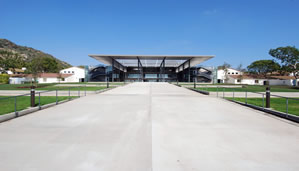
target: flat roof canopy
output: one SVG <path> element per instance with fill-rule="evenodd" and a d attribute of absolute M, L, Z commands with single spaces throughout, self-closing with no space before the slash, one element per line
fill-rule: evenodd
<path fill-rule="evenodd" d="M 184 68 L 188 68 L 188 62 L 186 61 L 190 60 L 190 67 L 196 66 L 197 65 L 205 61 L 214 57 L 214 55 L 105 55 L 91 54 L 89 56 L 107 65 L 112 65 L 112 63 L 113 59 L 123 66 L 118 69 L 120 69 L 123 67 L 137 67 L 138 65 L 138 59 L 139 59 L 142 66 L 143 67 L 160 67 L 161 63 L 165 60 L 165 67 L 179 67 L 178 70 L 180 72 L 185 64 Z"/>

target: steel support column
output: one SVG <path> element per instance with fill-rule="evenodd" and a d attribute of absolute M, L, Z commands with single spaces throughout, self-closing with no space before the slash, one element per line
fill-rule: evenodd
<path fill-rule="evenodd" d="M 162 74 L 164 73 L 163 69 L 165 68 L 165 61 L 166 57 L 164 57 L 160 65 L 160 69 L 159 74 L 160 72 L 159 81 L 160 83 L 161 79 L 163 82 L 163 78 Z M 164 68 L 163 67 L 164 65 Z"/>
<path fill-rule="evenodd" d="M 190 60 L 189 58 L 188 65 L 188 82 L 192 81 L 191 80 L 191 71 L 190 64 Z"/>
<path fill-rule="evenodd" d="M 183 72 L 182 70 L 183 76 L 183 82 L 185 82 L 185 65 L 183 65 Z"/>
<path fill-rule="evenodd" d="M 112 57 L 112 74 L 111 78 L 112 78 L 111 82 L 114 82 L 114 59 Z"/>
<path fill-rule="evenodd" d="M 165 59 L 164 57 L 163 64 L 163 71 L 162 69 L 163 73 L 163 82 L 165 82 Z"/>
<path fill-rule="evenodd" d="M 119 63 L 118 65 L 119 69 L 118 72 L 118 81 L 121 82 L 120 78 L 121 72 L 121 68 L 120 70 L 121 67 Z"/>

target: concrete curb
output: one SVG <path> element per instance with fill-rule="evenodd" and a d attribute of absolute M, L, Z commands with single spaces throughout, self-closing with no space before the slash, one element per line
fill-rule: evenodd
<path fill-rule="evenodd" d="M 17 114 L 14 112 L 13 112 L 6 114 L 0 115 L 0 123 L 5 121 L 9 120 L 26 115 L 34 112 L 48 108 L 54 106 L 70 101 L 77 99 L 78 98 L 71 98 L 73 99 L 69 99 L 58 102 L 58 104 L 56 104 L 56 102 L 43 105 L 44 106 L 28 107 L 28 108 L 17 112 Z"/>
<path fill-rule="evenodd" d="M 179 87 L 183 87 L 181 85 L 173 84 L 174 85 Z"/>
<path fill-rule="evenodd" d="M 188 89 L 205 95 L 209 95 L 211 94 L 207 91 L 199 90 L 192 88 L 186 88 Z"/>
<path fill-rule="evenodd" d="M 260 107 L 248 104 L 242 102 L 234 101 L 229 99 L 225 99 L 227 100 L 244 106 L 248 107 L 264 112 L 274 115 L 281 118 L 289 120 L 294 122 L 299 123 L 299 117 L 294 115 L 288 114 L 281 112 Z"/>
<path fill-rule="evenodd" d="M 42 105 L 44 106 L 28 107 L 28 108 L 17 112 L 17 114 L 14 112 L 9 113 L 1 115 L 0 116 L 0 123 L 3 122 L 20 117 L 34 112 L 48 108 L 54 106 L 67 102 L 74 100 L 81 97 L 85 97 L 86 96 L 81 96 L 79 97 L 78 97 L 61 101 L 56 104 L 56 102 L 48 104 Z M 95 94 L 102 93 L 115 88 L 117 87 L 112 87 L 110 88 L 97 91 L 95 91 Z"/>

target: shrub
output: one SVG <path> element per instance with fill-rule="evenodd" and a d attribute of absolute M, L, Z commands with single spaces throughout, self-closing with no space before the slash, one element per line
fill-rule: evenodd
<path fill-rule="evenodd" d="M 0 74 L 0 83 L 4 84 L 8 84 L 9 82 L 9 75 L 7 74 Z"/>

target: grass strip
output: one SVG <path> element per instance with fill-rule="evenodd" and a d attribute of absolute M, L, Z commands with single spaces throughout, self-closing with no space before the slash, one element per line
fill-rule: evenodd
<path fill-rule="evenodd" d="M 0 115 L 1 115 L 16 111 L 15 110 L 15 99 L 14 97 L 4 98 L 9 96 L 0 96 Z M 17 111 L 20 111 L 25 109 L 29 107 L 31 103 L 30 100 L 30 96 L 18 96 L 20 97 L 16 97 L 17 107 Z M 40 98 L 41 106 L 47 104 L 53 103 L 56 102 L 56 96 L 41 96 Z M 66 100 L 70 98 L 67 96 L 59 96 L 57 100 L 60 101 Z M 37 95 L 35 98 L 35 105 L 38 106 L 39 98 Z M 71 98 L 76 98 L 73 96 L 71 96 Z"/>
<path fill-rule="evenodd" d="M 286 113 L 286 99 L 284 98 L 271 98 L 270 103 L 270 107 L 275 110 Z M 289 99 L 288 100 L 288 113 L 291 114 L 298 116 L 299 116 L 299 100 Z M 262 98 L 247 98 L 247 103 L 253 105 L 261 107 L 263 107 L 263 102 Z M 245 103 L 246 101 L 246 99 L 244 98 L 234 98 L 235 102 L 236 101 L 242 102 Z M 225 99 L 228 99 L 233 100 L 233 99 L 232 97 L 228 97 Z"/>

